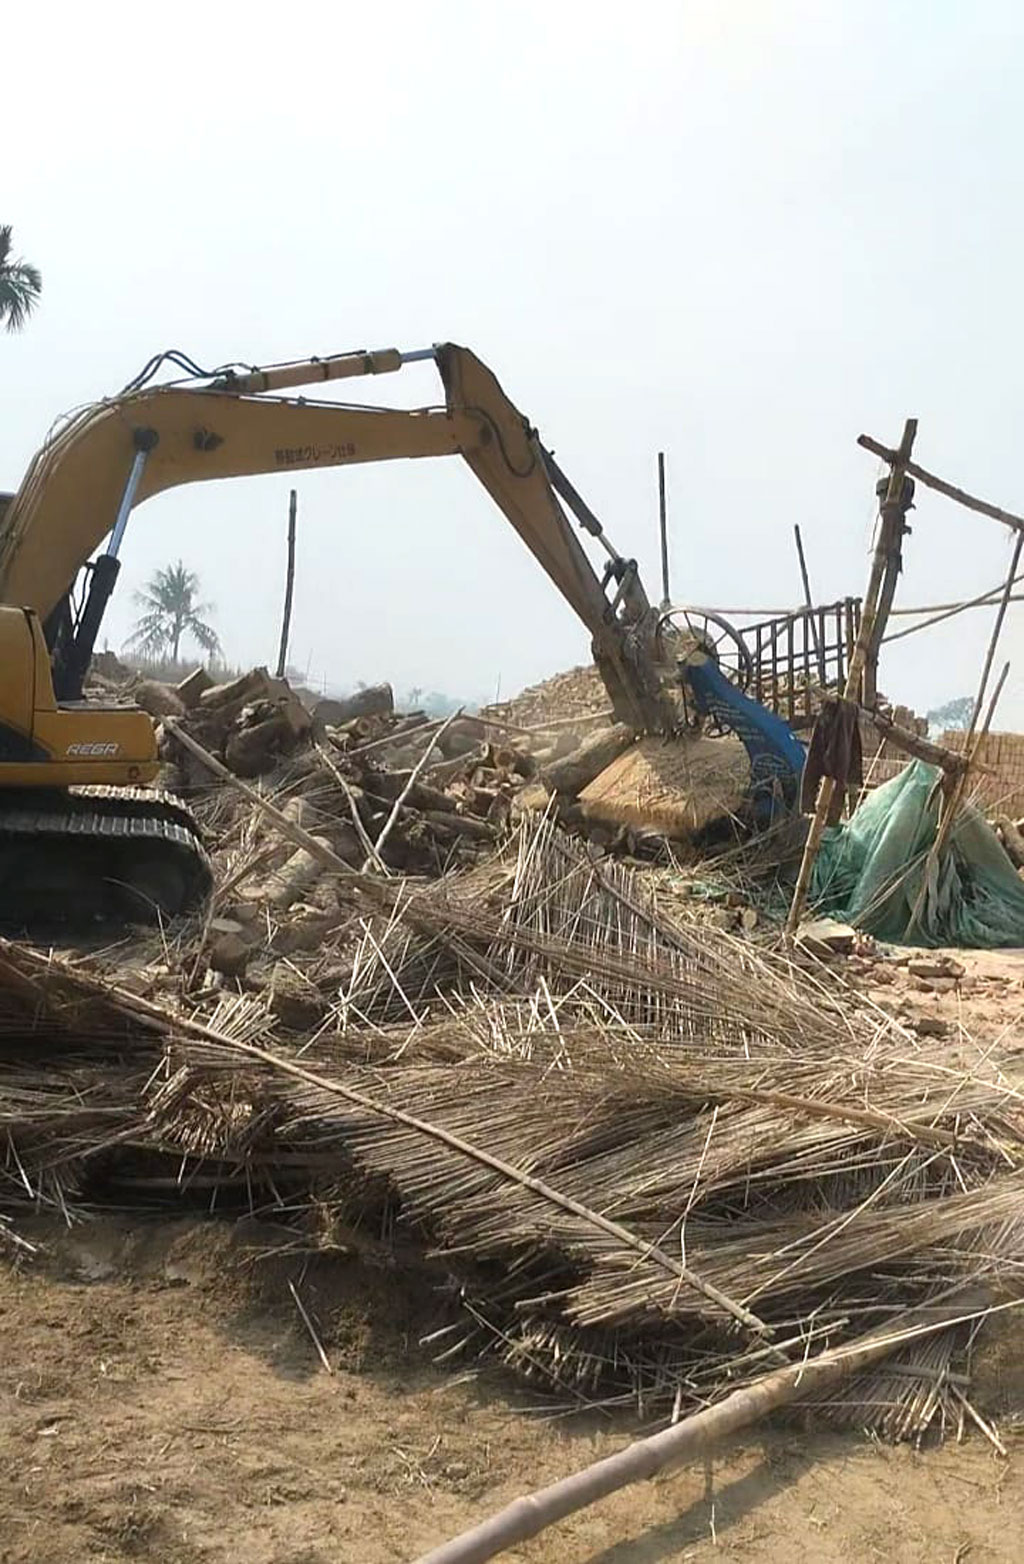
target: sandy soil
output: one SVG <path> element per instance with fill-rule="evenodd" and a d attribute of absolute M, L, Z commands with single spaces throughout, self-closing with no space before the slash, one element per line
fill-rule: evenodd
<path fill-rule="evenodd" d="M 270 1251 L 280 1234 L 213 1221 L 101 1219 L 69 1234 L 43 1225 L 30 1234 L 47 1247 L 27 1268 L 0 1264 L 0 1563 L 152 1560 L 167 1564 L 336 1564 L 408 1561 L 527 1487 L 558 1476 L 620 1446 L 631 1432 L 626 1422 L 541 1421 L 509 1384 L 487 1378 L 453 1384 L 416 1344 L 436 1305 L 397 1274 L 348 1258 L 316 1259 Z M 621 1493 L 506 1557 L 580 1564 L 663 1564 L 676 1560 L 857 1564 L 861 1561 L 1007 1561 L 1020 1559 L 1024 1507 L 1024 1444 L 1003 1417 L 1011 1461 L 1003 1461 L 981 1437 L 923 1453 L 790 1427 L 762 1430 L 720 1452 L 711 1467 L 687 1468 Z M 982 1366 L 989 1406 L 1006 1414 L 1024 1406 L 1014 1338 L 1008 1335 Z M 291 1279 L 315 1319 L 335 1372 L 324 1372 L 287 1288 Z"/>

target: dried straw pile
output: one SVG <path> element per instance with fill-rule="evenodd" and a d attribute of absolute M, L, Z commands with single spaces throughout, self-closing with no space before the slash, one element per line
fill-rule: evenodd
<path fill-rule="evenodd" d="M 380 1224 L 403 1223 L 462 1296 L 458 1317 L 435 1345 L 439 1355 L 495 1356 L 567 1404 L 631 1401 L 656 1414 L 706 1404 L 764 1369 L 859 1335 L 910 1305 L 928 1305 L 969 1284 L 998 1302 L 1017 1286 L 1024 1243 L 1024 1121 L 1017 1086 L 965 1039 L 957 1061 L 810 975 L 701 925 L 665 924 L 649 905 L 643 880 L 621 866 L 594 863 L 547 824 L 524 827 L 508 853 L 456 880 L 413 890 L 390 881 L 359 893 L 345 935 L 331 955 L 331 1023 L 298 1045 L 276 1039 L 260 1001 L 242 996 L 202 1019 L 160 1008 L 89 974 L 7 946 L 0 954 L 4 1039 L 0 1110 L 8 1204 L 35 1193 L 69 1202 L 95 1165 L 119 1183 L 211 1179 L 261 1202 Z M 964 1328 L 932 1338 L 846 1388 L 828 1415 L 902 1437 L 971 1416 L 961 1362 Z"/>

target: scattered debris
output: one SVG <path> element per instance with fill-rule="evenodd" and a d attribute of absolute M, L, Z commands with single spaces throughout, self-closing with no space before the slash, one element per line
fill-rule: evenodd
<path fill-rule="evenodd" d="M 961 1285 L 1010 1286 L 1017 1272 L 1024 1137 L 1016 1089 L 982 1050 L 950 1079 L 941 1015 L 914 1022 L 918 1042 L 847 987 L 697 917 L 697 897 L 661 902 L 660 875 L 594 856 L 543 816 L 522 822 L 505 846 L 434 880 L 374 875 L 318 849 L 325 873 L 285 915 L 262 902 L 255 922 L 243 913 L 241 876 L 282 821 L 286 862 L 302 815 L 334 840 L 320 784 L 259 821 L 238 784 L 216 790 L 222 888 L 235 880 L 206 929 L 153 943 L 150 960 L 125 972 L 123 956 L 75 960 L 0 945 L 2 1200 L 6 1216 L 47 1202 L 73 1213 L 77 1201 L 202 1189 L 292 1212 L 314 1238 L 322 1221 L 404 1232 L 424 1253 L 443 1251 L 459 1299 L 442 1350 L 473 1359 L 494 1357 L 566 1405 L 639 1403 L 647 1414 L 689 1411 L 886 1323 L 898 1309 L 927 1307 Z M 958 1422 L 968 1326 L 934 1336 L 923 1359 L 909 1346 L 828 1398 L 824 1415 L 899 1439 Z M 936 1379 L 955 1360 L 955 1380 Z"/>
<path fill-rule="evenodd" d="M 857 940 L 857 931 L 849 925 L 830 918 L 822 918 L 801 924 L 796 935 L 796 944 L 809 954 L 827 959 L 835 955 L 848 956 L 853 954 Z"/>

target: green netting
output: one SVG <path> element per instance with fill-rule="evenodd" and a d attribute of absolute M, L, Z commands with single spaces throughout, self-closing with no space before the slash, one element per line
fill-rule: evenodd
<path fill-rule="evenodd" d="M 947 945 L 987 948 L 1024 945 L 1024 885 L 991 827 L 976 808 L 965 804 L 939 861 L 928 867 L 928 851 L 935 839 L 941 798 L 938 769 L 915 760 L 898 776 L 869 794 L 846 823 L 826 830 L 812 880 L 811 895 L 818 911 L 835 916 L 881 939 L 926 946 Z M 923 904 L 913 934 L 908 934 L 912 912 L 928 870 Z"/>

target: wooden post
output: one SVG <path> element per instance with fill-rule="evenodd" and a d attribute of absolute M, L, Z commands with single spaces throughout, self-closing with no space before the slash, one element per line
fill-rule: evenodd
<path fill-rule="evenodd" d="M 803 588 L 805 605 L 808 611 L 807 622 L 814 640 L 818 666 L 819 683 L 823 689 L 826 683 L 826 668 L 824 650 L 812 610 L 813 604 L 808 571 L 802 541 L 801 531 L 798 524 L 794 524 L 794 533 Z"/>
<path fill-rule="evenodd" d="M 945 1304 L 905 1312 L 890 1324 L 838 1348 L 829 1349 L 782 1368 L 732 1392 L 722 1400 L 653 1435 L 643 1438 L 551 1485 L 523 1495 L 466 1532 L 420 1555 L 414 1564 L 482 1564 L 533 1537 L 559 1521 L 618 1490 L 686 1460 L 704 1456 L 727 1437 L 801 1397 L 810 1401 L 884 1359 L 899 1347 L 994 1311 L 989 1299 L 966 1287 Z M 558 1546 L 543 1551 L 551 1559 L 563 1556 Z M 1020 1301 L 1015 1299 L 994 1308 L 1014 1307 Z"/>
<path fill-rule="evenodd" d="M 285 674 L 293 597 L 295 562 L 297 500 L 297 490 L 291 489 L 289 502 L 286 582 L 282 625 L 277 667 L 277 678 L 283 678 Z"/>
<path fill-rule="evenodd" d="M 900 546 L 904 524 L 904 480 L 917 430 L 917 419 L 908 419 L 891 471 L 882 508 L 882 515 L 855 647 L 848 668 L 843 699 L 856 701 L 861 679 L 877 629 L 879 637 L 884 631 L 891 595 L 885 605 L 884 615 L 880 613 L 884 585 L 891 573 L 894 581 L 899 568 Z M 793 936 L 803 912 L 813 870 L 837 784 L 832 777 L 823 777 L 811 823 L 785 928 L 786 935 Z"/>
<path fill-rule="evenodd" d="M 658 452 L 659 519 L 662 577 L 662 609 L 667 610 L 671 605 L 669 578 L 669 559 L 668 555 L 665 459 L 664 452 Z"/>
<path fill-rule="evenodd" d="M 879 714 L 862 707 L 861 715 L 871 723 L 883 741 L 888 741 L 903 752 L 928 764 L 939 767 L 952 777 L 958 775 L 966 769 L 969 760 L 963 753 L 950 750 L 915 733 L 901 727 Z"/>

